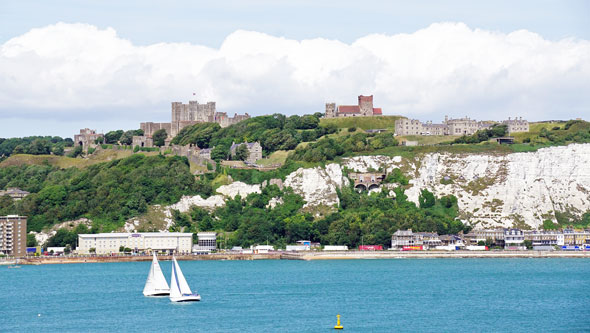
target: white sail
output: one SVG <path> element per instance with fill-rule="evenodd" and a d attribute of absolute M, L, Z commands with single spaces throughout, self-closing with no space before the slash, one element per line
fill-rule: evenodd
<path fill-rule="evenodd" d="M 165 295 L 169 295 L 170 289 L 161 269 L 161 268 L 154 252 L 152 263 L 145 286 L 143 292 L 144 296 Z"/>
<path fill-rule="evenodd" d="M 180 293 L 184 295 L 190 295 L 193 293 L 192 292 L 175 258 L 173 258 L 173 264 L 175 269 L 176 281 L 179 287 Z"/>
<path fill-rule="evenodd" d="M 175 302 L 196 301 L 200 301 L 200 295 L 196 294 L 193 294 L 175 258 L 173 257 L 172 271 L 171 278 L 170 299 Z"/>

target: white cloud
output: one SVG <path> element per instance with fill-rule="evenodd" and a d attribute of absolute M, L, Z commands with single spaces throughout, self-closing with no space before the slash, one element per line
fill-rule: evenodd
<path fill-rule="evenodd" d="M 166 120 L 170 101 L 189 101 L 194 91 L 199 102 L 215 100 L 220 111 L 260 114 L 279 112 L 322 112 L 325 101 L 333 101 L 339 104 L 355 104 L 357 94 L 374 94 L 376 106 L 383 107 L 385 114 L 400 114 L 438 121 L 446 114 L 453 116 L 467 115 L 481 119 L 500 119 L 510 116 L 523 116 L 532 119 L 590 117 L 590 41 L 567 39 L 556 41 L 546 40 L 534 33 L 522 30 L 507 34 L 470 28 L 461 23 L 437 23 L 411 34 L 385 35 L 376 34 L 363 37 L 350 44 L 320 38 L 300 41 L 271 36 L 263 33 L 239 30 L 228 36 L 219 49 L 185 43 L 162 43 L 146 46 L 138 46 L 118 36 L 113 28 L 102 30 L 92 25 L 60 23 L 29 31 L 0 45 L 0 119 L 19 112 L 28 117 L 82 118 L 79 109 L 100 110 L 107 117 L 120 115 L 122 110 L 127 110 L 126 116 L 140 121 L 151 120 L 145 110 L 158 110 Z"/>

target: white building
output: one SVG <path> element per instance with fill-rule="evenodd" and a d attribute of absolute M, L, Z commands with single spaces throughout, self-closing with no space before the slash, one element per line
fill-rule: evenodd
<path fill-rule="evenodd" d="M 80 254 L 90 254 L 90 249 L 94 249 L 96 254 L 101 254 L 118 253 L 121 246 L 132 249 L 135 252 L 155 251 L 173 253 L 190 253 L 192 249 L 192 233 L 162 232 L 156 232 L 152 233 L 110 233 L 88 234 L 79 234 L 77 252 Z"/>
<path fill-rule="evenodd" d="M 211 251 L 216 250 L 216 232 L 199 232 L 197 233 L 198 243 L 198 250 L 207 250 Z"/>

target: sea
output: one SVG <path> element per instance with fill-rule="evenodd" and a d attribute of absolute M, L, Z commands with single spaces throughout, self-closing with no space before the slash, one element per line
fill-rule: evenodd
<path fill-rule="evenodd" d="M 0 331 L 5 332 L 332 332 L 339 313 L 344 332 L 577 332 L 590 331 L 590 260 L 579 259 L 417 259 L 292 261 L 282 260 L 238 261 L 179 261 L 180 265 L 191 288 L 202 296 L 202 302 L 184 303 L 171 303 L 168 298 L 149 298 L 141 295 L 151 262 L 23 266 L 19 270 L 0 266 Z M 166 277 L 170 279 L 171 261 L 160 261 Z"/>

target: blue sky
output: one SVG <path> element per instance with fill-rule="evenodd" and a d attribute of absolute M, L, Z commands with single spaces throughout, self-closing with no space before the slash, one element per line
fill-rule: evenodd
<path fill-rule="evenodd" d="M 590 1 L 299 1 L 24 1 L 0 1 L 0 90 L 0 137 L 40 134 L 70 136 L 81 126 L 105 130 L 120 128 L 137 128 L 140 121 L 165 121 L 169 119 L 169 102 L 176 100 L 187 102 L 195 91 L 199 101 L 216 100 L 219 111 L 246 112 L 255 115 L 277 112 L 302 113 L 321 111 L 324 101 L 353 104 L 358 94 L 375 94 L 375 106 L 383 106 L 385 113 L 439 121 L 446 113 L 456 117 L 468 115 L 482 119 L 499 119 L 517 113 L 534 120 L 548 118 L 588 117 L 588 41 L 590 37 Z M 488 55 L 479 53 L 477 48 L 489 50 Z M 425 68 L 432 68 L 431 72 L 420 73 Z M 403 69 L 416 66 L 410 73 Z M 441 40 L 446 42 L 433 48 Z"/>

